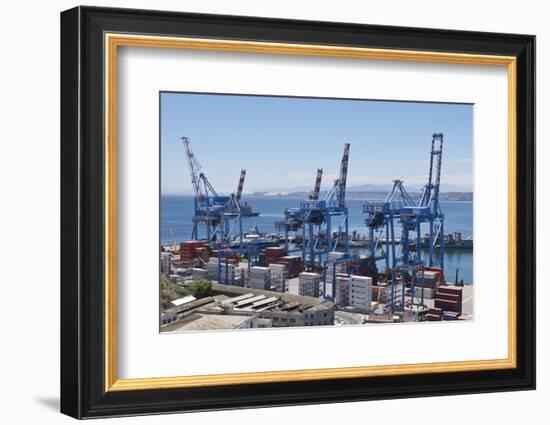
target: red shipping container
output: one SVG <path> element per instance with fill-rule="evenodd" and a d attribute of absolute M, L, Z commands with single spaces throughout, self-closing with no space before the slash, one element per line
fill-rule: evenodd
<path fill-rule="evenodd" d="M 439 298 L 436 298 L 434 302 L 435 307 L 440 308 L 446 311 L 450 311 L 457 312 L 461 313 L 462 309 L 462 305 L 457 301 L 451 301 L 443 300 Z"/>
<path fill-rule="evenodd" d="M 461 301 L 460 296 L 455 294 L 442 293 L 438 292 L 437 294 L 437 298 L 445 300 L 450 301 L 458 302 Z"/>

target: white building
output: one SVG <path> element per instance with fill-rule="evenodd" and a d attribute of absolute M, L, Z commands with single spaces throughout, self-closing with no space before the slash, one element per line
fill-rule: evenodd
<path fill-rule="evenodd" d="M 347 277 L 340 277 L 336 277 L 335 293 L 334 300 L 335 304 L 341 307 L 348 306 L 350 303 L 350 293 L 351 279 Z M 327 286 L 329 283 L 327 280 Z"/>
<path fill-rule="evenodd" d="M 322 279 L 320 274 L 315 273 L 303 272 L 299 274 L 299 295 L 303 296 L 307 296 L 317 298 L 320 296 L 320 287 Z"/>
<path fill-rule="evenodd" d="M 349 305 L 363 312 L 368 313 L 372 311 L 372 278 L 363 276 L 352 275 L 350 276 L 349 299 Z"/>
<path fill-rule="evenodd" d="M 287 276 L 286 265 L 282 264 L 273 263 L 268 266 L 271 273 L 271 290 L 279 292 L 286 292 L 286 278 Z"/>

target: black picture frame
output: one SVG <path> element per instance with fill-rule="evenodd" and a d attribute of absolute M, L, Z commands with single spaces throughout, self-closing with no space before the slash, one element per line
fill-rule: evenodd
<path fill-rule="evenodd" d="M 306 404 L 535 389 L 535 36 L 527 35 L 441 30 L 247 17 L 88 7 L 77 7 L 61 13 L 61 412 L 79 418 Z M 105 392 L 104 296 L 104 175 L 105 171 L 103 138 L 104 132 L 104 32 L 130 33 L 305 44 L 513 56 L 517 58 L 517 238 L 517 289 L 517 367 L 513 369 L 289 382 L 133 391 Z"/>

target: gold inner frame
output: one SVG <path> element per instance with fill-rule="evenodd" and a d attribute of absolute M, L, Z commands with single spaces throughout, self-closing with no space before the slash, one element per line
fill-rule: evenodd
<path fill-rule="evenodd" d="M 516 252 L 516 142 L 516 58 L 511 56 L 500 56 L 348 47 L 207 39 L 152 36 L 105 33 L 105 47 L 105 205 L 105 391 L 120 391 L 279 382 L 417 374 L 491 370 L 515 368 L 517 363 L 516 352 Z M 118 46 L 200 50 L 331 57 L 419 62 L 502 66 L 507 68 L 508 76 L 508 357 L 504 359 L 354 367 L 242 373 L 184 376 L 158 378 L 118 379 L 116 371 L 117 354 L 116 321 L 116 207 L 116 183 L 117 51 Z"/>

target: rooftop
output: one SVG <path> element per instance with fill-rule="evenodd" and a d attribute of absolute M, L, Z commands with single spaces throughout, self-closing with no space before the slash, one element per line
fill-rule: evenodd
<path fill-rule="evenodd" d="M 235 286 L 218 284 L 214 283 L 212 286 L 213 292 L 231 297 L 222 304 L 227 305 L 231 304 L 240 309 L 246 306 L 251 309 L 254 310 L 267 306 L 281 311 L 294 309 L 303 310 L 311 309 L 318 310 L 322 310 L 333 306 L 332 302 L 317 298 L 297 295 L 286 292 L 286 293 L 250 288 L 246 288 Z"/>
<path fill-rule="evenodd" d="M 171 301 L 171 304 L 177 307 L 182 305 L 196 300 L 196 299 L 194 296 L 190 295 L 184 297 L 176 299 Z"/>
<path fill-rule="evenodd" d="M 185 331 L 208 330 L 231 329 L 237 329 L 247 322 L 251 316 L 223 315 L 210 314 L 206 315 L 201 314 L 197 314 L 193 320 L 174 323 L 174 325 L 180 324 L 177 326 L 172 326 L 170 331 Z"/>

